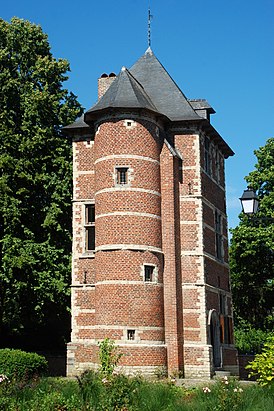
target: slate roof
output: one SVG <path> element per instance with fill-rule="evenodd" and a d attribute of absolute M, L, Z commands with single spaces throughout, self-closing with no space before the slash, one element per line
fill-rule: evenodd
<path fill-rule="evenodd" d="M 144 55 L 132 66 L 130 70 L 123 68 L 101 99 L 79 119 L 74 123 L 68 126 L 64 127 L 65 131 L 75 134 L 75 132 L 85 132 L 93 122 L 99 112 L 103 112 L 109 109 L 145 109 L 162 116 L 169 121 L 179 122 L 186 121 L 199 122 L 204 129 L 210 134 L 213 139 L 217 141 L 226 158 L 234 154 L 231 149 L 214 128 L 207 119 L 197 114 L 200 110 L 204 109 L 211 113 L 215 112 L 206 100 L 188 100 L 153 53 L 149 47 Z"/>
<path fill-rule="evenodd" d="M 188 99 L 189 103 L 190 103 L 194 110 L 201 110 L 205 109 L 206 110 L 211 114 L 217 113 L 215 111 L 205 99 Z"/>
<path fill-rule="evenodd" d="M 142 85 L 159 111 L 173 121 L 190 120 L 199 120 L 200 118 L 192 107 L 185 96 L 162 65 L 155 56 L 150 48 L 148 48 L 144 55 L 129 69 L 131 73 Z"/>
<path fill-rule="evenodd" d="M 134 64 L 130 70 L 123 68 L 119 75 L 113 82 L 107 91 L 95 105 L 91 109 L 87 111 L 87 118 L 91 118 L 88 113 L 93 113 L 110 108 L 143 108 L 164 115 L 173 121 L 192 120 L 200 120 L 201 118 L 195 111 L 191 104 L 155 56 L 149 47 L 145 54 Z"/>
<path fill-rule="evenodd" d="M 156 113 L 160 114 L 142 85 L 133 77 L 129 70 L 123 67 L 120 73 L 113 82 L 110 86 L 106 92 L 96 104 L 92 108 L 88 110 L 86 114 L 87 118 L 91 118 L 90 114 L 94 114 L 100 111 L 111 108 L 117 108 L 146 109 Z"/>
<path fill-rule="evenodd" d="M 70 129 L 77 130 L 81 130 L 88 129 L 90 128 L 86 122 L 85 124 L 84 117 L 84 113 L 82 116 L 78 118 L 75 122 L 64 127 L 63 128 L 64 130 L 68 130 L 69 131 Z"/>

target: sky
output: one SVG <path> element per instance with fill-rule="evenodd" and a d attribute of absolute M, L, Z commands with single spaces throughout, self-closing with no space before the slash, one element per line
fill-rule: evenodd
<path fill-rule="evenodd" d="M 71 69 L 68 81 L 63 85 L 78 96 L 78 100 L 87 110 L 97 101 L 97 79 L 104 73 L 114 72 L 118 74 L 123 66 L 130 68 L 146 50 L 148 46 L 148 6 L 152 13 L 151 31 L 151 47 L 155 55 L 187 97 L 191 99 L 205 98 L 216 111 L 211 117 L 211 123 L 236 154 L 226 161 L 227 210 L 229 227 L 235 227 L 238 223 L 238 216 L 241 210 L 239 198 L 246 187 L 245 176 L 254 169 L 256 162 L 254 151 L 265 144 L 268 138 L 273 137 L 274 103 L 274 0 L 195 0 L 105 0 L 101 1 L 83 0 L 79 3 L 66 0 L 45 0 L 41 2 L 34 0 L 15 0 L 1 2 L 0 17 L 7 21 L 16 16 L 40 25 L 48 36 L 53 56 L 57 59 L 62 58 L 69 60 Z"/>

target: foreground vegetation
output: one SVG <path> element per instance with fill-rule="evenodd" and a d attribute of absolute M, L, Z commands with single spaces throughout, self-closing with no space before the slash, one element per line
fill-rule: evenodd
<path fill-rule="evenodd" d="M 180 411 L 188 410 L 195 411 L 231 411 L 235 410 L 248 411 L 274 411 L 274 386 L 261 387 L 256 384 L 242 388 L 237 381 L 223 379 L 214 384 L 206 385 L 190 389 L 175 386 L 171 381 L 163 382 L 149 382 L 139 377 L 130 378 L 120 374 L 115 374 L 110 378 L 102 377 L 101 373 L 88 372 L 84 374 L 78 380 L 73 380 L 57 378 L 43 378 L 38 381 L 33 380 L 26 384 L 10 381 L 0 375 L 0 411 L 7 411 L 104 411 Z"/>
<path fill-rule="evenodd" d="M 198 387 L 190 388 L 176 385 L 176 380 L 168 379 L 157 381 L 148 381 L 140 376 L 126 376 L 116 371 L 121 355 L 113 340 L 106 339 L 99 343 L 99 353 L 100 365 L 98 371 L 85 371 L 78 379 L 55 378 L 43 377 L 47 367 L 46 361 L 42 356 L 17 350 L 0 350 L 0 405 L 0 411 L 164 411 L 238 411 L 274 411 L 274 389 L 273 378 L 274 360 L 273 356 L 274 348 L 274 336 L 265 345 L 261 354 L 257 355 L 250 367 L 251 375 L 257 375 L 259 385 L 254 383 L 245 387 L 235 379 L 223 378 Z"/>

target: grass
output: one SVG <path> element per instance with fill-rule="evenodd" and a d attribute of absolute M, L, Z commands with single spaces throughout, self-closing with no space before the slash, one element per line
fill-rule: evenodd
<path fill-rule="evenodd" d="M 221 380 L 216 383 L 206 386 L 189 389 L 174 386 L 171 382 L 149 382 L 139 377 L 129 378 L 122 375 L 114 375 L 104 379 L 99 373 L 90 372 L 83 374 L 78 380 L 71 380 L 63 378 L 44 378 L 24 384 L 16 382 L 0 383 L 0 411 L 274 411 L 274 385 L 267 387 L 260 387 L 255 384 L 242 388 L 236 380 Z"/>

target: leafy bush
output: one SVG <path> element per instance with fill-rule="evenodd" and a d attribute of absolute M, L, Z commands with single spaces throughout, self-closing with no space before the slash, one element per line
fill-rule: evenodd
<path fill-rule="evenodd" d="M 254 360 L 247 365 L 246 368 L 251 370 L 249 377 L 253 376 L 257 377 L 258 383 L 263 386 L 269 385 L 274 383 L 274 333 L 268 339 L 263 348 L 261 354 L 257 354 Z"/>
<path fill-rule="evenodd" d="M 240 328 L 234 328 L 235 341 L 235 345 L 240 354 L 258 354 L 262 352 L 262 349 L 269 335 L 269 332 L 258 329 L 252 328 L 251 325 L 246 324 L 242 324 Z"/>
<path fill-rule="evenodd" d="M 92 407 L 92 410 L 104 411 L 123 410 L 129 411 L 134 409 L 133 406 L 134 399 L 137 395 L 137 391 L 142 381 L 139 377 L 132 378 L 115 372 L 107 377 L 101 373 L 90 370 L 85 372 L 78 378 L 78 382 L 82 399 L 86 407 Z"/>
<path fill-rule="evenodd" d="M 104 389 L 101 376 L 96 372 L 92 370 L 86 370 L 81 376 L 77 377 L 78 384 L 81 398 L 84 404 L 88 404 L 91 403 L 95 411 L 100 409 L 101 398 L 103 397 L 103 391 Z"/>
<path fill-rule="evenodd" d="M 35 353 L 28 353 L 20 350 L 10 349 L 0 349 L 0 372 L 5 375 L 10 379 L 20 381 L 29 380 L 37 376 L 40 376 L 46 373 L 47 369 L 47 362 L 45 358 Z"/>
<path fill-rule="evenodd" d="M 115 345 L 114 341 L 107 338 L 106 338 L 101 342 L 99 344 L 99 349 L 100 367 L 100 371 L 103 375 L 107 377 L 111 376 L 120 359 L 122 355 L 122 353 L 118 353 L 117 348 Z"/>

